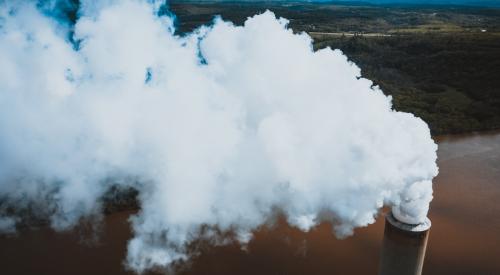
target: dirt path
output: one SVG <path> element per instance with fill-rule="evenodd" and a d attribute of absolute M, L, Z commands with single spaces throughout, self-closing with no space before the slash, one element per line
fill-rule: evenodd
<path fill-rule="evenodd" d="M 359 33 L 339 32 L 307 32 L 312 36 L 332 36 L 339 37 L 344 36 L 351 37 L 356 36 L 375 37 L 388 37 L 392 36 L 391 34 L 379 33 Z"/>

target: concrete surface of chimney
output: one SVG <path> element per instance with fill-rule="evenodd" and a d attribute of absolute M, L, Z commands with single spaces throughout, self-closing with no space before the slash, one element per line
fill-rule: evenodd
<path fill-rule="evenodd" d="M 418 275 L 422 273 L 423 266 L 431 221 L 427 217 L 423 223 L 417 224 L 410 224 L 404 223 L 396 219 L 390 211 L 386 216 L 385 228 L 384 233 L 379 270 L 379 275 Z"/>

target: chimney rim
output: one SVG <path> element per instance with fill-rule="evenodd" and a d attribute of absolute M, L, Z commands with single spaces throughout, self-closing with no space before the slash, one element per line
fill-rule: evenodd
<path fill-rule="evenodd" d="M 429 218 L 427 216 L 425 219 L 422 223 L 416 224 L 410 224 L 402 222 L 396 219 L 393 214 L 391 210 L 390 212 L 386 214 L 386 220 L 394 226 L 402 230 L 412 232 L 423 232 L 429 230 L 431 226 L 431 222 Z"/>

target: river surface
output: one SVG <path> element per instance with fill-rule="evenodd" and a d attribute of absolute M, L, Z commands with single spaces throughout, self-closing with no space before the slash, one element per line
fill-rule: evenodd
<path fill-rule="evenodd" d="M 432 224 L 423 274 L 500 274 L 500 132 L 468 135 L 437 137 L 440 174 L 434 181 L 434 197 L 429 215 Z M 335 239 L 330 224 L 322 224 L 307 234 L 289 227 L 283 222 L 273 229 L 261 229 L 255 233 L 255 237 L 244 251 L 235 245 L 207 248 L 189 264 L 179 267 L 177 274 L 376 274 L 384 223 L 380 216 L 376 223 L 365 228 L 357 229 L 354 236 L 343 240 Z M 14 237 L 0 236 L 0 274 L 56 275 L 61 274 L 133 274 L 124 269 L 127 240 L 131 238 L 128 217 L 134 212 L 122 212 L 106 216 L 95 236 L 86 226 L 80 226 L 72 232 L 57 233 L 45 228 L 20 232 Z"/>

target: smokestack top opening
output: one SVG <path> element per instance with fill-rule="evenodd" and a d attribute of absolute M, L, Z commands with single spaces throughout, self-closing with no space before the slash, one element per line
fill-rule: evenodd
<path fill-rule="evenodd" d="M 412 232 L 423 232 L 429 230 L 431 226 L 431 222 L 429 218 L 426 217 L 424 221 L 418 224 L 409 224 L 398 220 L 394 215 L 392 211 L 387 214 L 386 219 L 386 220 L 394 226 L 402 230 Z"/>
<path fill-rule="evenodd" d="M 413 225 L 417 225 L 425 223 L 427 219 L 428 206 L 424 210 L 414 203 L 408 203 L 400 205 L 396 205 L 392 207 L 392 214 L 396 220 L 406 224 Z"/>

